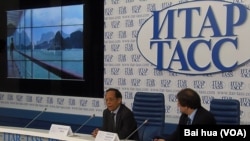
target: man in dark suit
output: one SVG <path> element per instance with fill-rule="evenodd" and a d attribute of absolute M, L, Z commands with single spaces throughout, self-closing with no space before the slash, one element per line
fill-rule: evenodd
<path fill-rule="evenodd" d="M 117 133 L 120 139 L 124 139 L 130 135 L 135 129 L 136 131 L 137 125 L 136 121 L 132 112 L 132 111 L 123 104 L 122 103 L 122 95 L 120 91 L 116 89 L 112 88 L 106 90 L 105 99 L 107 108 L 103 111 L 103 124 L 101 129 L 100 130 Z M 130 139 L 135 140 L 139 139 L 138 138 L 138 134 L 137 132 L 131 136 Z M 95 129 L 92 133 L 93 136 L 95 137 L 97 134 L 99 129 Z M 113 118 L 114 116 L 114 120 Z"/>
<path fill-rule="evenodd" d="M 186 88 L 177 93 L 177 98 L 178 102 L 177 104 L 179 108 L 181 113 L 182 113 L 179 119 L 179 122 L 175 131 L 168 137 L 158 137 L 158 139 L 154 139 L 154 141 L 180 141 L 180 126 L 183 125 L 216 125 L 216 121 L 213 115 L 207 110 L 203 107 L 201 105 L 201 101 L 200 97 L 197 92 L 189 88 Z"/>

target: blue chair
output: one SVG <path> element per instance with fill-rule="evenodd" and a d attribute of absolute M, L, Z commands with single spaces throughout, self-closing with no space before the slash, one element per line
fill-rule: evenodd
<path fill-rule="evenodd" d="M 218 125 L 239 125 L 240 123 L 240 102 L 238 100 L 234 99 L 212 99 L 210 103 L 210 111 L 214 116 Z"/>
<path fill-rule="evenodd" d="M 136 119 L 139 130 L 138 129 L 139 139 L 141 141 L 152 141 L 152 140 L 156 135 L 160 135 L 163 133 L 165 122 L 165 99 L 163 94 L 161 93 L 138 92 L 137 92 L 134 97 L 134 100 L 132 110 L 134 114 L 135 119 Z"/>

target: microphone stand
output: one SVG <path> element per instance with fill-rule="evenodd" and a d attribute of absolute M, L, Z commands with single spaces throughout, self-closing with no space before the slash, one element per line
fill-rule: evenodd
<path fill-rule="evenodd" d="M 33 124 L 34 119 L 35 120 L 48 109 L 46 108 L 41 112 L 34 118 L 23 128 L 27 128 L 32 122 Z"/>
<path fill-rule="evenodd" d="M 91 115 L 93 116 L 89 116 L 91 117 L 87 119 L 89 120 L 87 120 L 77 129 L 76 129 L 74 133 L 76 133 L 85 125 L 94 117 L 95 117 L 95 114 Z"/>
<path fill-rule="evenodd" d="M 128 136 L 124 139 L 127 140 L 137 131 L 145 124 L 149 121 L 148 120 L 147 118 L 141 125 Z"/>

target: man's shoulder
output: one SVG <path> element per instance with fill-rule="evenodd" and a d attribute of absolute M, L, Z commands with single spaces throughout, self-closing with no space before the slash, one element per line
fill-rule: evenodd
<path fill-rule="evenodd" d="M 195 113 L 199 115 L 199 116 L 203 115 L 204 116 L 208 116 L 213 115 L 209 112 L 211 111 L 209 111 L 203 107 L 201 107 L 197 109 L 197 113 Z"/>
<path fill-rule="evenodd" d="M 209 111 L 203 107 L 202 106 L 196 110 L 198 110 L 198 111 L 207 113 L 208 112 L 209 114 Z"/>
<path fill-rule="evenodd" d="M 121 104 L 120 107 L 120 108 L 131 111 L 125 104 Z"/>
<path fill-rule="evenodd" d="M 132 112 L 126 105 L 122 104 L 121 103 L 119 111 L 120 110 L 121 112 L 125 112 L 128 113 L 126 112 L 132 113 Z"/>
<path fill-rule="evenodd" d="M 207 121 L 204 123 L 211 123 L 211 124 L 215 123 L 215 120 L 211 112 L 209 111 L 203 107 L 199 108 L 200 109 L 196 112 L 198 113 L 196 113 L 200 120 L 202 120 Z"/>
<path fill-rule="evenodd" d="M 103 110 L 103 114 L 110 113 L 110 112 L 107 108 Z"/>

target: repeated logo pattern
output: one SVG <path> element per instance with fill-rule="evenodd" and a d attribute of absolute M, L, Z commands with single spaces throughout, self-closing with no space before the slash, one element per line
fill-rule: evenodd
<path fill-rule="evenodd" d="M 220 2 L 216 1 L 158 0 L 157 1 L 151 0 L 105 0 L 105 56 L 104 60 L 105 68 L 105 76 L 104 83 L 105 89 L 112 87 L 120 89 L 124 95 L 124 102 L 132 109 L 134 95 L 137 91 L 156 92 L 160 92 L 164 93 L 166 101 L 166 122 L 175 122 L 180 113 L 177 107 L 175 94 L 181 89 L 188 87 L 195 89 L 201 96 L 202 103 L 208 110 L 211 99 L 215 98 L 228 99 L 238 99 L 241 103 L 241 123 L 249 123 L 250 110 L 248 110 L 250 103 L 250 98 L 249 94 L 250 86 L 248 79 L 250 75 L 249 62 L 248 63 L 249 55 L 244 54 L 243 48 L 249 48 L 244 43 L 248 33 L 244 31 L 249 20 L 249 4 L 244 1 L 226 1 Z M 231 17 L 227 17 L 226 12 L 233 9 L 238 12 L 234 20 L 230 22 Z M 223 7 L 224 13 L 220 9 L 216 9 L 215 5 Z M 190 20 L 192 18 L 196 20 L 196 24 Z M 236 55 L 232 55 L 237 51 L 242 51 Z M 195 11 L 193 7 L 199 7 Z M 232 33 L 234 36 L 226 36 Z M 204 45 L 198 48 L 198 44 Z M 203 13 L 198 16 L 199 11 Z M 231 25 L 231 30 L 228 25 Z M 215 23 L 217 24 L 217 29 Z"/>

